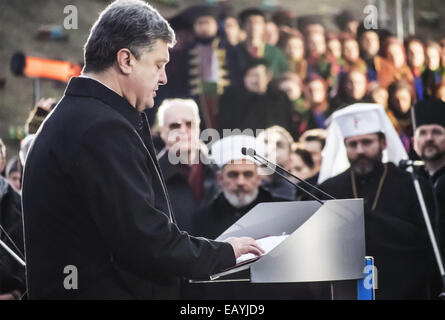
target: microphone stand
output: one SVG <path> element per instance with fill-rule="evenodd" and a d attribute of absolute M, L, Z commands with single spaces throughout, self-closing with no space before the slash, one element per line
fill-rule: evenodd
<path fill-rule="evenodd" d="M 439 300 L 445 300 L 445 272 L 443 263 L 440 252 L 438 247 L 437 240 L 432 227 L 427 208 L 426 207 L 423 195 L 421 190 L 419 181 L 413 169 L 410 166 L 406 171 L 410 172 L 422 212 L 424 221 L 426 226 L 428 235 L 433 248 L 434 253 L 436 262 L 441 276 L 442 284 L 442 290 L 439 296 Z"/>
<path fill-rule="evenodd" d="M 242 147 L 241 154 L 247 155 L 251 157 L 257 161 L 265 165 L 283 178 L 288 182 L 307 194 L 312 198 L 318 202 L 323 205 L 323 201 L 313 194 L 301 186 L 293 182 L 288 178 L 278 171 L 276 168 L 280 169 L 280 171 L 285 173 L 293 177 L 299 181 L 311 187 L 332 199 L 335 200 L 335 198 L 321 190 L 313 185 L 298 177 L 294 175 L 288 171 L 277 164 L 270 161 L 262 156 L 257 154 L 255 150 L 251 148 L 247 149 Z"/>
<path fill-rule="evenodd" d="M 4 248 L 16 261 L 24 267 L 26 267 L 26 263 L 11 249 L 1 240 L 0 241 L 0 246 Z"/>

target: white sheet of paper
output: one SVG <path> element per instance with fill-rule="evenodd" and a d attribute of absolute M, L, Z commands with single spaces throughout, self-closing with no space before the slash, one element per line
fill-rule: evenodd
<path fill-rule="evenodd" d="M 266 252 L 263 255 L 268 253 L 269 252 L 277 246 L 289 236 L 290 235 L 283 235 L 279 236 L 270 236 L 259 239 L 256 240 L 257 244 Z M 242 255 L 236 261 L 237 264 L 253 258 L 258 257 L 255 255 L 250 253 Z"/>

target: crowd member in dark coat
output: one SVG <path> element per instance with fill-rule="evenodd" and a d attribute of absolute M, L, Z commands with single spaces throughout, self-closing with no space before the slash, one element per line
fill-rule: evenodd
<path fill-rule="evenodd" d="M 406 172 L 398 168 L 391 162 L 382 163 L 383 150 L 387 148 L 387 143 L 386 135 L 391 134 L 387 131 L 392 129 L 391 137 L 397 139 L 397 135 L 392 128 L 389 121 L 383 122 L 384 111 L 381 107 L 379 116 L 375 111 L 364 111 L 357 106 L 353 106 L 356 110 L 333 119 L 341 129 L 348 159 L 351 165 L 346 171 L 325 181 L 320 185 L 321 189 L 338 199 L 364 198 L 364 206 L 366 255 L 374 257 L 378 273 L 378 290 L 376 290 L 376 299 L 432 299 L 432 291 L 436 279 L 437 269 L 420 208 L 410 175 Z M 395 148 L 389 144 L 388 148 Z M 401 145 L 397 148 L 402 149 Z"/>
<path fill-rule="evenodd" d="M 6 179 L 0 176 L 0 240 L 4 242 L 15 254 L 24 259 L 24 251 L 23 230 L 21 208 L 21 198 L 8 183 Z M 0 248 L 0 300 L 6 300 L 19 299 L 24 294 L 26 289 L 25 272 L 25 268 L 18 263 L 4 248 Z"/>
<path fill-rule="evenodd" d="M 27 156 L 23 187 L 23 206 L 28 288 L 29 297 L 33 299 L 50 298 L 114 299 L 157 298 L 178 298 L 178 276 L 196 277 L 209 275 L 233 265 L 237 256 L 250 251 L 260 255 L 261 251 L 251 238 L 231 238 L 222 243 L 191 237 L 177 227 L 154 150 L 148 122 L 143 110 L 153 106 L 157 88 L 166 83 L 165 65 L 169 60 L 168 47 L 174 43 L 174 33 L 157 11 L 143 1 L 134 0 L 125 2 L 115 1 L 105 9 L 92 29 L 85 47 L 85 66 L 81 77 L 71 79 L 62 99 L 41 127 Z"/>
<path fill-rule="evenodd" d="M 415 132 L 414 137 L 414 149 L 419 157 L 425 162 L 425 167 L 419 170 L 421 181 L 426 192 L 432 194 L 432 201 L 425 201 L 430 205 L 429 212 L 442 256 L 445 257 L 445 103 L 439 100 L 428 99 L 419 103 L 414 106 L 414 120 L 413 118 Z"/>
<path fill-rule="evenodd" d="M 198 107 L 193 99 L 168 99 L 163 101 L 157 114 L 159 129 L 166 146 L 158 155 L 159 162 L 171 201 L 177 224 L 180 229 L 191 233 L 191 221 L 198 210 L 209 203 L 214 197 L 218 190 L 216 179 L 216 170 L 208 158 L 206 147 L 200 140 L 200 120 Z"/>
<path fill-rule="evenodd" d="M 260 59 L 251 61 L 245 71 L 243 87 L 231 87 L 220 97 L 220 107 L 218 119 L 219 126 L 221 133 L 225 129 L 241 129 L 239 130 L 252 129 L 255 134 L 256 129 L 264 129 L 276 125 L 281 126 L 290 131 L 292 127 L 291 117 L 292 111 L 292 104 L 286 94 L 281 91 L 268 88 L 270 78 L 265 60 Z"/>

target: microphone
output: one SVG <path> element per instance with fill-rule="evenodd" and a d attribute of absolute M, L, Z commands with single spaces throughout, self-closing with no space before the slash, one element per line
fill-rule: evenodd
<path fill-rule="evenodd" d="M 421 167 L 425 165 L 424 161 L 416 160 L 403 159 L 399 161 L 398 167 L 402 169 L 405 169 L 409 167 Z"/>
<path fill-rule="evenodd" d="M 259 162 L 265 165 L 271 169 L 291 184 L 307 194 L 312 198 L 321 204 L 323 204 L 323 201 L 313 194 L 301 186 L 295 183 L 278 171 L 277 169 L 286 174 L 293 177 L 302 183 L 320 192 L 324 195 L 334 200 L 336 199 L 327 193 L 306 181 L 296 176 L 290 172 L 278 165 L 272 162 L 260 155 L 256 153 L 256 151 L 252 148 L 241 147 L 241 153 L 244 155 L 250 156 Z M 260 157 L 260 160 L 256 159 Z"/>

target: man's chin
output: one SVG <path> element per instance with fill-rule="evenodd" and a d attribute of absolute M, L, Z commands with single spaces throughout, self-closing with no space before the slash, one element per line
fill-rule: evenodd
<path fill-rule="evenodd" d="M 426 152 L 422 153 L 422 159 L 425 161 L 435 161 L 440 160 L 444 158 L 445 158 L 445 152 L 441 152 L 437 151 L 435 152 Z"/>

